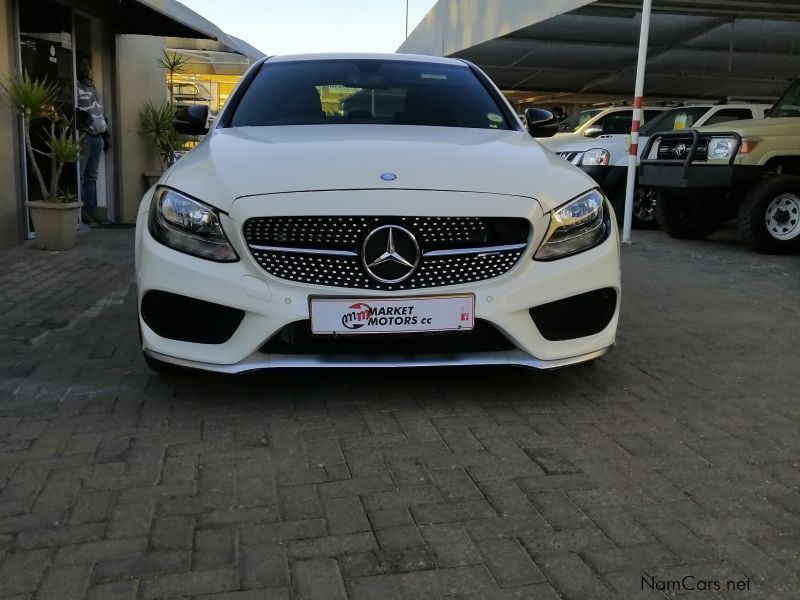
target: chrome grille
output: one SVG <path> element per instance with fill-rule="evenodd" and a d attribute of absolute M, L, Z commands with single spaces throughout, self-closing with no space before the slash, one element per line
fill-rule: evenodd
<path fill-rule="evenodd" d="M 571 163 L 576 165 L 580 164 L 582 158 L 585 152 L 583 151 L 560 151 L 555 153 Z"/>
<path fill-rule="evenodd" d="M 278 278 L 317 285 L 356 289 L 391 290 L 424 289 L 441 286 L 462 284 L 498 277 L 513 268 L 525 252 L 530 234 L 530 224 L 526 219 L 467 217 L 312 217 L 259 217 L 246 220 L 243 230 L 251 254 L 266 272 Z M 414 273 L 402 282 L 390 284 L 377 281 L 367 273 L 360 254 L 362 244 L 371 231 L 386 224 L 396 224 L 408 229 L 416 237 L 421 253 L 419 265 Z"/>
<path fill-rule="evenodd" d="M 492 226 L 505 221 L 525 221 L 521 219 L 466 217 L 399 217 L 395 218 L 373 217 L 260 217 L 247 220 L 244 227 L 245 240 L 252 245 L 280 246 L 296 248 L 339 249 L 354 250 L 372 229 L 384 224 L 391 223 L 400 225 L 414 232 L 420 245 L 456 245 L 470 243 L 490 243 L 491 234 L 489 230 Z M 527 229 L 524 236 L 516 242 L 526 241 Z"/>
<path fill-rule="evenodd" d="M 692 136 L 682 137 L 671 136 L 662 138 L 659 140 L 657 152 L 657 159 L 664 160 L 685 160 L 692 147 L 693 140 Z M 707 161 L 708 139 L 700 137 L 699 141 L 693 157 L 693 161 Z"/>

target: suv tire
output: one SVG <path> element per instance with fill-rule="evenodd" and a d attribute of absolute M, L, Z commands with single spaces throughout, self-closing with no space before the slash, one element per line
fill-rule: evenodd
<path fill-rule="evenodd" d="M 717 229 L 721 222 L 719 214 L 715 208 L 713 202 L 695 199 L 690 197 L 667 195 L 663 193 L 656 204 L 656 217 L 661 229 L 673 238 L 684 239 L 701 239 L 707 237 Z"/>
<path fill-rule="evenodd" d="M 655 209 L 658 199 L 661 197 L 661 193 L 654 190 L 646 190 L 638 187 L 635 191 L 631 225 L 632 229 L 659 229 L 658 221 L 655 214 Z M 625 194 L 627 192 L 623 186 L 614 196 L 612 203 L 617 217 L 617 223 L 621 228 L 624 223 Z"/>
<path fill-rule="evenodd" d="M 739 218 L 739 232 L 755 251 L 763 253 L 785 253 L 800 250 L 800 176 L 792 175 L 776 175 L 761 180 L 746 195 L 740 207 Z"/>

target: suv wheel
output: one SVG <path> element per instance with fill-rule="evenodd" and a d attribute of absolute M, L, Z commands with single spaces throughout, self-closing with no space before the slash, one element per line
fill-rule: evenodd
<path fill-rule="evenodd" d="M 656 229 L 659 227 L 656 215 L 656 207 L 661 193 L 657 191 L 638 188 L 635 193 L 633 201 L 632 228 L 637 229 Z"/>
<path fill-rule="evenodd" d="M 779 253 L 790 252 L 800 249 L 800 177 L 792 175 L 778 175 L 763 180 L 751 189 L 745 197 L 740 208 L 739 229 L 742 235 L 756 251 L 766 253 Z"/>
<path fill-rule="evenodd" d="M 703 239 L 715 231 L 721 222 L 719 214 L 715 208 L 713 202 L 680 196 L 668 196 L 664 193 L 656 204 L 655 212 L 658 224 L 667 234 L 674 238 L 685 239 Z"/>
<path fill-rule="evenodd" d="M 633 229 L 658 229 L 658 224 L 655 213 L 655 208 L 661 193 L 653 190 L 645 190 L 637 187 L 633 200 L 632 220 L 631 225 Z M 617 223 L 621 228 L 624 223 L 625 194 L 627 192 L 623 186 L 615 195 L 612 203 L 617 217 Z"/>

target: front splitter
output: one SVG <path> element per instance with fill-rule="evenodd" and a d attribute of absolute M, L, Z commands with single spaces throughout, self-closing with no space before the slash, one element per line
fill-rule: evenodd
<path fill-rule="evenodd" d="M 226 374 L 239 374 L 252 371 L 280 368 L 389 368 L 467 366 L 494 365 L 523 367 L 541 370 L 556 369 L 594 360 L 601 357 L 609 351 L 609 347 L 600 350 L 572 357 L 553 360 L 543 360 L 535 358 L 520 350 L 445 354 L 367 355 L 328 355 L 274 354 L 255 353 L 241 362 L 229 365 L 202 362 L 171 357 L 145 348 L 144 352 L 155 360 L 181 367 Z"/>

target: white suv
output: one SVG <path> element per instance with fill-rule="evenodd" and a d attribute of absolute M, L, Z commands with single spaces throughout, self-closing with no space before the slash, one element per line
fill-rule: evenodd
<path fill-rule="evenodd" d="M 586 131 L 593 132 L 591 121 L 582 126 L 584 135 L 565 137 L 561 134 L 542 142 L 549 148 L 566 160 L 578 166 L 594 178 L 611 200 L 620 220 L 624 203 L 628 155 L 630 144 L 630 126 L 631 110 L 627 109 L 629 121 L 624 131 L 603 134 L 591 139 L 584 137 Z M 643 149 L 652 133 L 677 130 L 745 119 L 762 118 L 770 105 L 737 103 L 733 104 L 710 104 L 695 104 L 669 109 L 658 107 L 645 108 L 645 122 L 640 130 L 639 150 Z M 658 192 L 637 190 L 634 202 L 632 225 L 636 228 L 656 228 L 655 208 Z"/>

